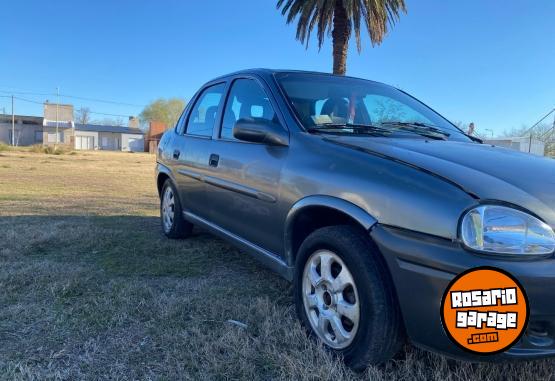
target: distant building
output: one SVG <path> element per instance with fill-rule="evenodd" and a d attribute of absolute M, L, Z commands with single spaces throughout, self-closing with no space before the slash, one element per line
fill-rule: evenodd
<path fill-rule="evenodd" d="M 13 143 L 17 146 L 27 146 L 36 144 L 51 145 L 65 145 L 80 150 L 110 150 L 140 152 L 144 152 L 144 132 L 138 128 L 138 118 L 129 117 L 129 127 L 105 125 L 79 124 L 74 123 L 72 105 L 58 105 L 46 102 L 44 106 L 44 117 L 15 115 L 15 131 Z M 12 115 L 0 114 L 0 142 L 12 145 Z"/>
<path fill-rule="evenodd" d="M 545 143 L 539 140 L 533 138 L 527 137 L 504 137 L 500 138 L 485 139 L 487 140 L 483 141 L 488 144 L 512 149 L 523 152 L 530 153 L 541 156 L 545 156 Z"/>
<path fill-rule="evenodd" d="M 163 134 L 167 130 L 167 126 L 163 123 L 154 121 L 149 123 L 149 128 L 146 134 L 145 139 L 145 151 L 151 153 L 156 153 L 158 146 L 158 144 Z"/>
<path fill-rule="evenodd" d="M 41 117 L 19 115 L 15 115 L 14 118 L 15 123 L 12 130 L 12 115 L 4 114 L 0 114 L 0 142 L 11 145 L 12 143 L 18 146 L 26 146 L 36 144 L 42 144 L 43 140 L 43 118 Z M 12 141 L 12 132 L 14 138 Z"/>
<path fill-rule="evenodd" d="M 74 126 L 73 105 L 67 104 L 53 104 L 46 101 L 43 106 L 43 144 L 48 145 L 54 145 L 58 144 L 73 145 L 72 134 L 65 131 L 70 131 Z"/>
<path fill-rule="evenodd" d="M 75 149 L 82 150 L 112 150 L 136 152 L 144 152 L 144 135 L 143 131 L 137 128 L 114 126 L 84 124 L 76 124 L 74 130 Z"/>

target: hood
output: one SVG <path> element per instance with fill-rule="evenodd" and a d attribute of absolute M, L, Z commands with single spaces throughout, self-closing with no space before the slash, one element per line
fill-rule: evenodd
<path fill-rule="evenodd" d="M 514 204 L 531 211 L 555 228 L 555 160 L 490 145 L 465 142 L 434 140 L 355 137 L 342 137 L 327 137 L 327 141 L 376 155 L 403 162 L 434 174 L 456 184 L 468 193 L 482 200 L 496 200 Z"/>

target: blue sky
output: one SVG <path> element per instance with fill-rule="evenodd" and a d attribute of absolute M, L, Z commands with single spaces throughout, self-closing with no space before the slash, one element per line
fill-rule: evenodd
<path fill-rule="evenodd" d="M 332 64 L 330 42 L 319 53 L 314 40 L 307 51 L 295 38 L 295 26 L 285 24 L 285 20 L 275 8 L 276 0 L 130 1 L 30 1 L 9 1 L 1 5 L 3 17 L 0 26 L 0 95 L 9 95 L 10 91 L 52 93 L 58 85 L 63 94 L 143 105 L 156 98 L 176 96 L 190 98 L 202 83 L 216 76 L 240 69 L 252 67 L 286 68 L 330 71 Z M 363 52 L 359 56 L 352 41 L 348 63 L 348 74 L 394 85 L 414 95 L 454 122 L 475 122 L 479 131 L 491 128 L 497 132 L 533 123 L 555 106 L 555 1 L 491 0 L 446 1 L 438 0 L 407 0 L 408 12 L 393 29 L 381 46 L 372 48 L 365 35 Z M 127 115 L 140 113 L 141 107 L 62 98 L 66 102 L 100 112 Z M 41 106 L 16 100 L 16 113 L 41 115 Z M 21 93 L 19 96 L 40 102 L 51 97 Z M 10 112 L 10 99 L 0 96 L 0 108 Z"/>

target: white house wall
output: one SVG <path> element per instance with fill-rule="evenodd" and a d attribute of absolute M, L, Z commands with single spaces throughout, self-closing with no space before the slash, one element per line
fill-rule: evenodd
<path fill-rule="evenodd" d="M 99 142 L 98 144 L 101 150 L 120 150 L 122 146 L 121 143 L 121 133 L 103 132 L 98 132 L 99 136 Z"/>
<path fill-rule="evenodd" d="M 35 144 L 42 144 L 42 126 L 38 125 L 30 124 L 15 123 L 15 141 L 16 145 L 21 146 L 27 146 Z M 11 145 L 11 135 L 12 127 L 11 123 L 0 123 L 0 142 Z M 35 134 L 37 130 L 39 133 Z"/>
<path fill-rule="evenodd" d="M 531 153 L 536 155 L 543 156 L 545 155 L 545 144 L 544 142 L 534 139 L 533 138 L 530 146 L 530 137 L 517 137 L 515 138 L 507 138 L 489 139 L 485 140 L 485 143 L 507 148 L 527 153 Z"/>
<path fill-rule="evenodd" d="M 75 142 L 77 141 L 77 137 L 81 136 L 82 137 L 93 137 L 93 146 L 95 150 L 99 149 L 99 136 L 98 132 L 81 131 L 77 130 L 75 132 Z"/>
<path fill-rule="evenodd" d="M 144 152 L 144 136 L 141 134 L 122 134 L 121 145 L 122 151 Z"/>
<path fill-rule="evenodd" d="M 12 127 L 11 124 L 0 123 L 0 142 L 7 144 L 11 144 L 11 142 L 9 140 L 9 131 Z"/>

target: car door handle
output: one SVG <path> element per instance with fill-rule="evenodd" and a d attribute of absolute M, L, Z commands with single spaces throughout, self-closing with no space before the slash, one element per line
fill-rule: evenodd
<path fill-rule="evenodd" d="M 174 150 L 173 154 L 173 158 L 175 159 L 179 159 L 180 153 L 180 151 L 178 150 Z"/>
<path fill-rule="evenodd" d="M 209 160 L 209 165 L 212 167 L 217 167 L 219 162 L 219 155 L 215 154 L 211 154 Z"/>

